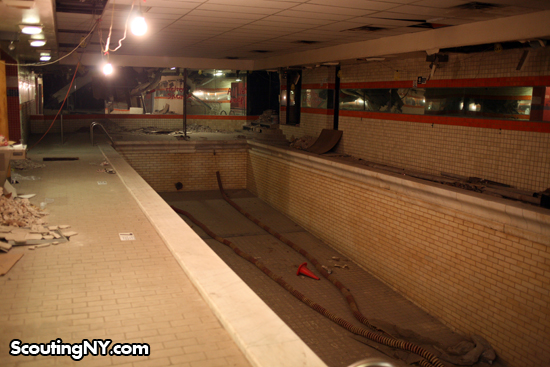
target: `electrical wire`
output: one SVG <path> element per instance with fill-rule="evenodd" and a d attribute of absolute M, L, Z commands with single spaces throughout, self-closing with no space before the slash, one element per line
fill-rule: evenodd
<path fill-rule="evenodd" d="M 67 100 L 69 95 L 76 76 L 77 74 L 78 69 L 80 65 L 80 58 L 77 64 L 75 71 L 67 92 L 67 93 L 60 108 L 57 113 L 49 127 L 39 140 L 32 146 L 28 149 L 28 151 L 32 150 L 43 139 L 48 133 L 50 131 L 62 110 Z"/>
<path fill-rule="evenodd" d="M 27 64 L 13 63 L 7 63 L 4 65 L 9 66 L 45 66 L 52 65 L 68 57 L 78 50 L 82 45 L 86 43 L 88 39 L 93 33 L 101 20 L 101 18 L 98 18 L 89 33 L 86 35 L 76 47 L 67 54 L 61 57 L 56 60 L 48 62 L 32 63 Z"/>
<path fill-rule="evenodd" d="M 105 49 L 102 53 L 107 54 L 110 52 L 114 52 L 118 50 L 122 46 L 122 42 L 126 39 L 127 34 L 128 24 L 130 17 L 131 17 L 134 5 L 135 2 L 132 2 L 131 8 L 126 20 L 124 30 L 124 34 L 122 38 L 118 41 L 118 45 L 119 46 L 114 49 L 110 49 L 110 40 L 112 33 L 112 29 L 114 13 L 114 7 L 115 3 L 113 2 L 112 16 L 110 28 L 109 33 L 106 44 Z"/>

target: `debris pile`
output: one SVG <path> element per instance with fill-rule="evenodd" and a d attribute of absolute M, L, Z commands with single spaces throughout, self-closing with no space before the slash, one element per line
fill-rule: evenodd
<path fill-rule="evenodd" d="M 292 137 L 290 146 L 294 148 L 302 150 L 306 150 L 315 143 L 316 140 L 317 139 L 311 136 L 303 136 L 305 137 L 296 138 Z"/>
<path fill-rule="evenodd" d="M 125 130 L 133 134 L 141 134 L 148 135 L 152 134 L 163 135 L 183 135 L 185 131 L 181 130 L 173 130 L 161 129 L 154 126 L 147 127 L 131 130 Z M 219 129 L 213 129 L 206 125 L 200 125 L 196 123 L 192 123 L 187 125 L 187 133 L 203 133 L 201 132 L 214 133 L 219 132 L 223 133 L 232 132 L 227 130 Z"/>
<path fill-rule="evenodd" d="M 13 197 L 12 193 L 3 196 L 4 189 L 0 187 L 0 224 L 15 227 L 22 227 L 36 225 L 40 225 L 45 223 L 44 216 L 48 214 L 33 206 L 28 199 Z"/>
<path fill-rule="evenodd" d="M 269 125 L 274 123 L 273 119 L 275 115 L 273 115 L 273 110 L 265 110 L 259 117 L 257 121 L 255 122 L 262 124 Z"/>
<path fill-rule="evenodd" d="M 116 132 L 124 132 L 129 130 L 121 126 L 117 123 L 116 122 L 109 119 L 105 119 L 100 121 L 104 128 L 111 133 Z M 88 129 L 87 127 L 86 130 Z"/>
<path fill-rule="evenodd" d="M 10 165 L 12 169 L 19 170 L 28 170 L 38 168 L 44 168 L 45 164 L 32 161 L 31 159 L 27 158 L 28 159 L 24 159 L 10 160 Z"/>

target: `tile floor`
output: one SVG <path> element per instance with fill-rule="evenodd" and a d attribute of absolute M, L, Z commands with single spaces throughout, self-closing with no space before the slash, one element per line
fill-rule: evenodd
<path fill-rule="evenodd" d="M 31 251 L 23 246 L 10 250 L 24 253 L 23 257 L 0 281 L 0 366 L 132 366 L 136 367 L 155 366 L 250 366 L 248 361 L 206 303 L 117 175 L 96 172 L 104 158 L 99 149 L 90 146 L 86 136 L 76 140 L 70 135 L 62 147 L 58 138 L 53 138 L 29 152 L 29 157 L 39 162 L 44 157 L 79 157 L 76 161 L 46 162 L 47 167 L 17 172 L 23 176 L 33 176 L 41 178 L 34 181 L 22 180 L 15 186 L 19 193 L 37 193 L 36 197 L 30 200 L 35 204 L 46 201 L 50 224 L 68 224 L 79 233 L 68 242 Z M 64 343 L 80 342 L 84 339 L 112 339 L 114 343 L 149 343 L 151 350 L 150 356 L 87 356 L 77 363 L 67 356 L 9 356 L 9 342 L 16 338 L 25 343 L 47 343 L 60 337 Z M 118 238 L 121 232 L 133 232 L 137 240 L 123 242 Z"/>

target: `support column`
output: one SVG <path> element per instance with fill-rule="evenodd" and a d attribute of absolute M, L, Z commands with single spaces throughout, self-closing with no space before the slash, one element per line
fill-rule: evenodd
<path fill-rule="evenodd" d="M 530 121 L 543 121 L 547 122 L 550 121 L 550 87 L 533 87 L 532 100 L 531 106 Z"/>
<path fill-rule="evenodd" d="M 6 74 L 5 61 L 0 60 L 0 134 L 4 136 L 8 141 L 9 139 L 8 111 L 7 96 L 7 91 Z"/>

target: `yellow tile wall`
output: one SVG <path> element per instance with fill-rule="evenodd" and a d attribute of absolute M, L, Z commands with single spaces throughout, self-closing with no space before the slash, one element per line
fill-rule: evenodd
<path fill-rule="evenodd" d="M 500 182 L 528 190 L 539 191 L 550 188 L 550 134 L 541 133 L 443 125 L 339 116 L 339 129 L 343 131 L 343 137 L 337 148 L 338 152 L 351 155 L 374 162 L 436 174 L 442 171 L 467 176 L 473 176 Z M 512 50 L 497 52 L 490 49 L 486 52 L 466 55 L 450 54 L 448 63 L 442 63 L 435 72 L 433 80 L 448 79 L 513 77 L 550 75 L 550 49 L 531 49 L 522 71 L 515 70 L 524 50 Z M 418 76 L 426 77 L 430 74 L 429 64 L 424 57 L 364 63 L 357 65 L 342 66 L 342 83 L 363 82 L 394 81 L 395 71 L 399 69 L 399 80 L 414 80 Z"/>
<path fill-rule="evenodd" d="M 195 153 L 170 153 L 161 151 L 141 153 L 139 152 L 118 150 L 125 159 L 155 191 L 162 192 L 176 191 L 175 183 L 180 181 L 183 185 L 182 191 L 209 190 L 218 190 L 215 171 L 220 171 L 224 181 L 224 188 L 231 189 L 244 189 L 246 185 L 246 179 L 247 155 L 246 151 L 236 152 L 217 150 L 215 154 L 211 152 Z"/>
<path fill-rule="evenodd" d="M 402 195 L 387 196 L 379 190 L 369 190 L 337 175 L 310 171 L 286 163 L 278 159 L 262 157 L 251 150 L 248 161 L 248 189 L 315 235 L 350 258 L 433 315 L 461 333 L 482 335 L 492 343 L 500 358 L 511 366 L 544 366 L 550 359 L 550 247 L 491 229 L 476 217 L 453 214 L 452 210 L 408 198 Z"/>
<path fill-rule="evenodd" d="M 521 71 L 516 70 L 519 61 L 523 53 L 523 49 L 506 50 L 495 53 L 492 45 L 486 52 L 467 54 L 449 54 L 449 61 L 438 66 L 432 80 L 482 78 L 511 77 L 550 75 L 550 52 L 549 48 L 531 49 Z M 428 77 L 431 71 L 429 62 L 424 61 L 426 56 L 397 59 L 390 59 L 383 61 L 366 62 L 341 66 L 341 83 L 391 81 L 396 80 L 394 71 L 399 71 L 399 80 L 415 80 L 419 76 Z"/>
<path fill-rule="evenodd" d="M 310 136 L 317 137 L 321 133 L 322 129 L 333 129 L 333 115 L 321 115 L 317 114 L 305 113 L 303 109 L 300 118 L 300 126 L 286 125 L 281 124 L 280 127 L 284 134 L 286 138 L 290 140 L 292 136 L 299 138 L 305 136 Z"/>
<path fill-rule="evenodd" d="M 339 129 L 344 131 L 342 138 L 335 151 L 378 163 L 425 172 L 438 175 L 443 171 L 470 177 L 478 177 L 504 183 L 527 190 L 541 191 L 550 188 L 550 134 L 540 133 L 444 125 L 398 121 L 345 117 L 340 117 Z"/>

